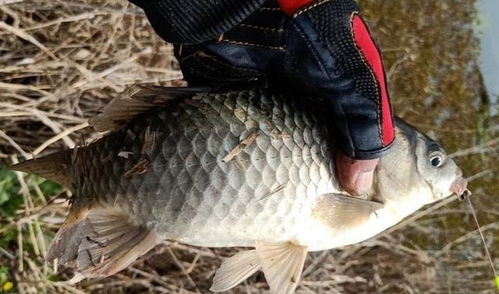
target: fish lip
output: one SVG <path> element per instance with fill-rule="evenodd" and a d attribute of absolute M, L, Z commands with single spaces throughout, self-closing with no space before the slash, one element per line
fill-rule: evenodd
<path fill-rule="evenodd" d="M 457 196 L 461 198 L 465 197 L 467 195 L 471 194 L 467 188 L 468 181 L 467 180 L 467 179 L 461 176 L 458 178 L 451 184 L 450 191 Z"/>

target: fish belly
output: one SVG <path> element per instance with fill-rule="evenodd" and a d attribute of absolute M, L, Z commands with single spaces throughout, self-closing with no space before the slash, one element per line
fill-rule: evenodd
<path fill-rule="evenodd" d="M 162 110 L 145 114 L 135 119 L 124 129 L 90 146 L 87 157 L 100 157 L 106 164 L 96 164 L 94 179 L 100 183 L 89 189 L 96 195 L 100 195 L 98 201 L 110 205 L 123 207 L 140 223 L 152 228 L 165 238 L 172 239 L 193 245 L 216 247 L 227 246 L 253 246 L 255 241 L 267 241 L 271 242 L 295 240 L 308 225 L 312 209 L 318 196 L 337 191 L 325 125 L 311 113 L 303 102 L 287 101 L 263 91 L 245 91 L 222 94 L 206 94 L 197 96 L 190 100 L 175 103 Z"/>

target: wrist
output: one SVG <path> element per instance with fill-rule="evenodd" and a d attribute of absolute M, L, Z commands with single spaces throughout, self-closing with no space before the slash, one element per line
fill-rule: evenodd
<path fill-rule="evenodd" d="M 349 157 L 353 159 L 363 160 L 367 160 L 380 158 L 390 151 L 391 146 L 392 146 L 394 141 L 393 140 L 390 144 L 381 148 L 370 150 L 345 150 L 345 148 L 343 148 L 343 152 Z"/>

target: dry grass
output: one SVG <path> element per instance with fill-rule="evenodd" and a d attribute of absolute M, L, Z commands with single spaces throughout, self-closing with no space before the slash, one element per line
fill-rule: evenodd
<path fill-rule="evenodd" d="M 19 3 L 0 6 L 2 20 L 0 24 L 1 47 L 0 88 L 1 129 L 8 131 L 11 140 L 7 139 L 5 133 L 1 135 L 5 139 L 23 146 L 24 150 L 17 146 L 17 151 L 24 156 L 30 154 L 37 155 L 48 147 L 52 150 L 62 146 L 54 139 L 60 139 L 67 147 L 74 147 L 75 139 L 85 126 L 85 119 L 95 114 L 114 96 L 128 86 L 135 83 L 164 83 L 181 77 L 171 53 L 171 47 L 158 39 L 150 29 L 145 19 L 123 1 L 19 1 Z M 1 143 L 6 148 L 17 145 Z M 59 136 L 52 140 L 55 134 Z"/>
<path fill-rule="evenodd" d="M 111 99 L 129 85 L 147 83 L 169 85 L 181 77 L 169 46 L 155 36 L 141 12 L 123 0 L 0 0 L 0 160 L 7 164 L 95 139 L 96 134 L 86 129 L 86 119 L 96 114 Z M 441 218 L 447 215 L 469 216 L 462 207 L 454 205 L 431 211 L 421 222 L 410 221 L 404 228 L 404 235 L 398 231 L 363 244 L 339 250 L 314 253 L 308 260 L 298 293 L 470 293 L 490 291 L 491 287 L 481 252 L 476 233 L 468 233 L 470 228 L 454 232 L 462 237 L 448 236 Z M 58 200 L 51 202 L 55 188 L 48 189 L 38 178 L 16 173 L 15 180 L 22 196 L 21 203 L 12 216 L 0 219 L 0 283 L 2 267 L 8 272 L 6 278 L 14 283 L 13 293 L 206 293 L 214 273 L 223 258 L 232 254 L 235 250 L 195 248 L 173 243 L 166 243 L 158 247 L 128 269 L 110 278 L 85 281 L 73 287 L 63 282 L 72 275 L 70 269 L 63 269 L 57 276 L 51 266 L 44 264 L 43 257 L 50 239 L 66 215 L 67 207 Z M 268 289 L 260 273 L 236 289 L 232 293 L 265 293 Z M 497 222 L 491 222 L 486 228 L 490 241 L 499 228 Z M 401 62 L 407 62 L 414 55 L 407 53 L 400 63 L 394 62 L 389 72 L 395 75 Z M 435 247 L 436 239 L 445 246 Z M 497 141 L 491 146 L 497 150 Z"/>

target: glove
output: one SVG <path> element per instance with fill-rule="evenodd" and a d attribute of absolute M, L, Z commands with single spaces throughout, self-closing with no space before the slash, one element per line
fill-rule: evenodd
<path fill-rule="evenodd" d="M 380 156 L 389 149 L 395 137 L 389 97 L 380 53 L 371 36 L 355 2 L 351 0 L 280 0 L 276 2 L 272 0 L 260 6 L 244 20 L 227 31 L 227 26 L 222 23 L 209 31 L 224 32 L 215 39 L 195 45 L 175 45 L 175 54 L 179 61 L 186 80 L 192 85 L 224 85 L 264 79 L 268 81 L 283 77 L 288 81 L 285 85 L 290 85 L 289 80 L 294 79 L 299 87 L 309 89 L 324 98 L 333 122 L 332 128 L 336 129 L 340 136 L 338 141 L 342 151 L 335 156 L 338 179 L 345 189 L 353 194 L 365 193 L 372 184 L 374 170 Z M 156 26 L 170 26 L 171 18 L 157 18 Z M 234 19 L 230 13 L 225 17 Z M 189 28 L 181 28 L 189 33 Z M 164 1 L 173 3 L 178 1 Z"/>
<path fill-rule="evenodd" d="M 158 35 L 168 42 L 182 44 L 194 44 L 204 42 L 214 38 L 227 31 L 256 11 L 267 0 L 128 0 L 144 10 L 152 26 Z"/>
<path fill-rule="evenodd" d="M 324 97 L 331 114 L 333 125 L 340 135 L 339 143 L 344 154 L 351 158 L 368 160 L 381 157 L 383 153 L 389 149 L 395 137 L 392 115 L 386 81 L 380 53 L 371 36 L 355 2 L 348 0 L 329 0 L 316 2 L 301 0 L 279 0 L 277 3 L 271 0 L 241 23 L 218 38 L 195 46 L 183 46 L 181 51 L 177 45 L 176 54 L 186 78 L 190 84 L 223 84 L 260 79 L 272 80 L 283 76 Z M 296 5 L 304 3 L 308 5 L 300 7 Z"/>
<path fill-rule="evenodd" d="M 342 150 L 350 157 L 358 159 L 368 159 L 379 158 L 390 146 L 394 140 L 394 127 L 385 76 L 380 53 L 371 36 L 355 2 L 348 0 L 305 1 L 277 0 L 283 11 L 291 17 L 286 44 L 287 52 L 286 61 L 287 71 L 298 77 L 307 85 L 318 90 L 329 99 L 330 108 L 337 128 L 342 135 Z M 297 8 L 297 4 L 308 4 Z"/>

